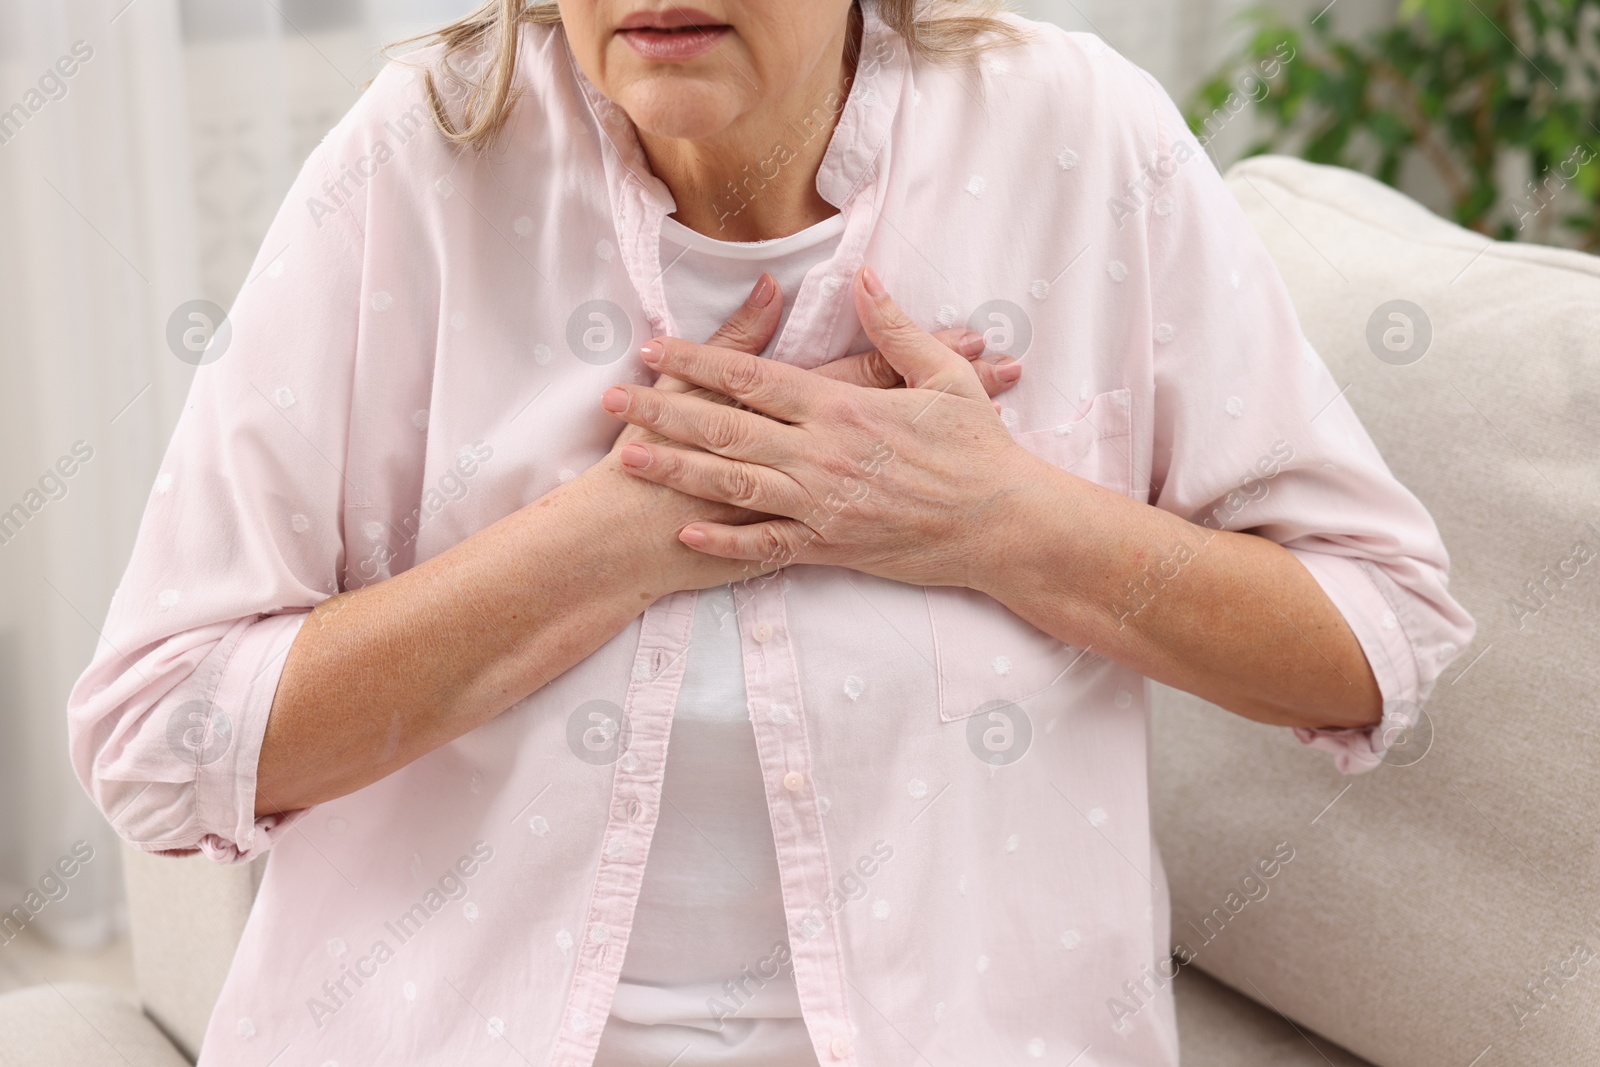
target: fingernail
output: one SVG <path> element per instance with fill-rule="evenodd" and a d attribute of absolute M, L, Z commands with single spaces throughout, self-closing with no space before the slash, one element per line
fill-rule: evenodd
<path fill-rule="evenodd" d="M 687 545 L 698 548 L 704 546 L 707 541 L 707 535 L 702 531 L 692 527 L 688 527 L 680 532 L 680 540 Z"/>
<path fill-rule="evenodd" d="M 648 466 L 650 461 L 650 453 L 645 447 L 636 443 L 629 443 L 623 447 L 618 456 L 624 465 L 636 468 L 643 468 Z"/>
<path fill-rule="evenodd" d="M 872 267 L 868 266 L 863 268 L 863 283 L 866 290 L 874 298 L 886 295 L 886 290 L 880 278 Z"/>
<path fill-rule="evenodd" d="M 983 334 L 970 330 L 959 342 L 961 354 L 970 357 L 975 357 L 982 354 L 986 347 L 986 343 Z"/>
<path fill-rule="evenodd" d="M 654 367 L 658 364 L 664 353 L 664 346 L 659 340 L 652 340 L 641 347 L 640 352 L 641 359 L 649 366 Z"/>
<path fill-rule="evenodd" d="M 1020 378 L 1022 371 L 1022 366 L 1020 362 L 1012 362 L 997 366 L 995 373 L 999 380 L 1007 382 L 1013 382 Z"/>
<path fill-rule="evenodd" d="M 763 274 L 756 284 L 749 297 L 748 304 L 754 308 L 764 308 L 770 304 L 776 292 L 776 285 L 769 275 Z"/>
<path fill-rule="evenodd" d="M 629 397 L 627 391 L 617 386 L 611 386 L 602 393 L 601 400 L 602 407 L 609 412 L 619 414 L 625 411 L 629 405 Z"/>

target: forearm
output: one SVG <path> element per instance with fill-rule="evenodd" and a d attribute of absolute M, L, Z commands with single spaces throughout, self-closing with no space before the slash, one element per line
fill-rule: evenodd
<path fill-rule="evenodd" d="M 1290 551 L 1264 537 L 1205 528 L 1105 489 L 1027 456 L 1013 490 L 998 497 L 997 535 L 1006 547 L 973 583 L 1048 634 L 1129 666 L 1153 679 L 1196 694 L 1241 716 L 1265 723 L 1316 728 L 1355 727 L 1376 723 L 1382 715 L 1382 695 L 1358 640 L 1315 579 Z"/>
<path fill-rule="evenodd" d="M 353 792 L 465 733 L 505 710 L 585 658 L 673 586 L 669 555 L 690 556 L 674 539 L 675 522 L 623 521 L 615 507 L 639 503 L 638 492 L 620 471 L 597 472 L 566 485 L 396 577 L 328 599 L 311 612 L 288 653 L 271 710 L 258 763 L 256 814 L 293 810 Z M 594 478 L 616 478 L 618 497 L 594 491 Z"/>

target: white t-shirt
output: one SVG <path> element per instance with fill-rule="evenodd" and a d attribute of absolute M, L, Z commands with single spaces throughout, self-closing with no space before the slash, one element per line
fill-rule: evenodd
<path fill-rule="evenodd" d="M 668 746 L 663 799 L 616 994 L 594 1067 L 637 1067 L 649 1064 L 703 1067 L 819 1067 L 803 1021 L 792 973 L 775 849 L 745 692 L 739 632 L 731 586 L 701 591 Z M 681 336 L 704 341 L 743 302 L 763 269 L 775 276 L 786 298 L 781 325 L 808 270 L 832 257 L 844 228 L 842 214 L 787 237 L 753 244 L 716 241 L 667 218 L 662 235 L 665 295 Z"/>

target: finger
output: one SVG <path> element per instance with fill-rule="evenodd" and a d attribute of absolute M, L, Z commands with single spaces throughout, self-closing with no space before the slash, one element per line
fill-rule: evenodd
<path fill-rule="evenodd" d="M 840 388 L 837 384 L 794 366 L 729 349 L 696 344 L 676 338 L 654 338 L 641 348 L 641 357 L 647 365 L 663 373 L 725 395 L 759 412 L 787 422 L 796 422 L 810 415 L 820 394 Z"/>
<path fill-rule="evenodd" d="M 869 267 L 863 267 L 855 279 L 853 293 L 859 318 L 866 333 L 887 360 L 912 388 L 935 389 L 974 399 L 987 399 L 979 375 L 968 362 L 935 341 L 930 334 L 919 326 L 890 298 L 877 274 Z"/>
<path fill-rule="evenodd" d="M 895 388 L 904 386 L 904 379 L 876 348 L 848 355 L 812 369 L 812 373 L 863 388 Z M 952 328 L 933 334 L 934 338 L 969 360 L 975 359 L 982 354 L 985 346 L 983 336 L 975 331 L 963 328 Z"/>
<path fill-rule="evenodd" d="M 951 328 L 932 333 L 932 337 L 966 359 L 977 372 L 987 394 L 992 397 L 1011 389 L 1020 377 L 1021 365 L 1010 357 L 1004 357 L 996 363 L 980 359 L 987 347 L 982 334 L 966 328 Z M 812 369 L 812 373 L 864 388 L 895 388 L 904 386 L 904 380 L 877 348 L 849 355 Z"/>
<path fill-rule="evenodd" d="M 763 271 L 745 301 L 704 344 L 731 349 L 757 356 L 765 349 L 775 332 L 781 317 L 783 298 L 775 279 Z"/>
<path fill-rule="evenodd" d="M 804 494 L 793 480 L 770 467 L 733 460 L 707 453 L 663 445 L 650 445 L 634 442 L 623 447 L 618 454 L 623 468 L 638 477 L 704 500 L 723 503 L 773 515 L 790 515 L 805 510 Z"/>
<path fill-rule="evenodd" d="M 1010 357 L 1004 357 L 998 362 L 990 362 L 980 359 L 971 359 L 970 364 L 977 374 L 987 397 L 994 397 L 1014 387 L 1018 382 L 1022 373 L 1022 363 Z"/>
<path fill-rule="evenodd" d="M 661 391 L 653 387 L 620 382 L 603 391 L 600 405 L 619 419 L 685 445 L 733 459 L 780 467 L 792 458 L 796 445 L 786 436 L 800 433 L 792 427 L 760 414 L 695 395 Z"/>
<path fill-rule="evenodd" d="M 823 546 L 811 529 L 803 523 L 792 519 L 777 519 L 741 526 L 702 522 L 693 523 L 680 531 L 679 538 L 685 545 L 705 554 L 728 559 L 758 561 L 767 567 L 784 567 L 792 564 L 824 562 Z"/>
<path fill-rule="evenodd" d="M 784 301 L 781 290 L 772 276 L 763 271 L 742 305 L 707 339 L 706 344 L 758 355 L 769 343 L 780 321 Z M 691 383 L 663 374 L 655 384 L 656 388 L 674 392 L 687 392 L 698 388 Z"/>

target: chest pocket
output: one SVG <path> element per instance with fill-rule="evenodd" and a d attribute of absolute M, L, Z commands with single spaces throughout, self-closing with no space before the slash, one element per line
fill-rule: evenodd
<path fill-rule="evenodd" d="M 965 719 L 1000 702 L 1016 704 L 1050 689 L 1063 677 L 1082 652 L 1044 633 L 984 593 L 958 587 L 925 587 L 934 643 L 940 717 L 944 721 Z M 1131 393 L 1125 388 L 1096 395 L 1082 416 L 1053 427 L 1015 434 L 1017 443 L 1051 464 L 1123 495 L 1132 494 Z"/>

